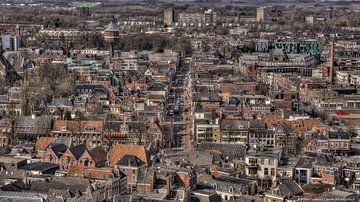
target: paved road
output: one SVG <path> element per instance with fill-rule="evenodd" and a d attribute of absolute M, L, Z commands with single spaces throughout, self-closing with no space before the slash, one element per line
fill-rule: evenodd
<path fill-rule="evenodd" d="M 180 64 L 176 71 L 172 77 L 170 83 L 170 88 L 166 103 L 164 114 L 165 121 L 164 130 L 164 148 L 179 148 L 188 149 L 190 144 L 189 141 L 190 140 L 189 135 L 190 133 L 186 119 L 187 115 L 187 109 L 189 104 L 188 100 L 184 100 L 189 98 L 183 93 L 187 91 L 189 65 L 185 63 L 182 58 Z"/>

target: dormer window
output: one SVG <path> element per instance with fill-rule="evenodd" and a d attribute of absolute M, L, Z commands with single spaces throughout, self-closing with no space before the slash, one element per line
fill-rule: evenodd
<path fill-rule="evenodd" d="M 61 131 L 67 131 L 67 126 L 62 126 L 61 129 Z"/>

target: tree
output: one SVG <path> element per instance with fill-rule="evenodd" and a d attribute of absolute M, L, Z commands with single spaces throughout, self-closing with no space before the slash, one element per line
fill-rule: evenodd
<path fill-rule="evenodd" d="M 24 106 L 23 104 L 25 114 L 30 114 L 32 109 L 37 107 L 42 104 L 45 103 L 54 97 L 66 97 L 72 94 L 75 81 L 71 74 L 67 73 L 66 69 L 64 65 L 54 64 L 46 64 L 38 67 L 31 72 L 29 74 L 23 85 L 23 92 Z"/>
<path fill-rule="evenodd" d="M 71 112 L 67 111 L 66 111 L 64 116 L 64 120 L 71 120 Z"/>
<path fill-rule="evenodd" d="M 50 94 L 47 96 L 59 97 L 64 96 L 68 96 L 73 93 L 74 80 L 72 76 L 73 75 L 68 74 L 65 66 L 56 64 L 54 65 L 47 65 L 41 66 L 37 69 L 36 73 L 38 78 L 39 78 L 38 83 L 39 87 L 46 90 Z"/>
<path fill-rule="evenodd" d="M 75 112 L 75 114 L 76 118 L 80 120 L 84 120 L 85 118 L 82 112 L 78 110 Z"/>

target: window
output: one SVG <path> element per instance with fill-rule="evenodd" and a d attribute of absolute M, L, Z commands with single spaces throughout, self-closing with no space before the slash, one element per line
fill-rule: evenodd
<path fill-rule="evenodd" d="M 271 168 L 271 176 L 275 176 L 275 168 Z"/>
<path fill-rule="evenodd" d="M 265 159 L 263 158 L 261 158 L 261 165 L 265 165 L 264 164 Z"/>
<path fill-rule="evenodd" d="M 274 165 L 274 160 L 273 159 L 269 159 L 269 165 Z"/>
<path fill-rule="evenodd" d="M 257 159 L 255 158 L 249 158 L 249 164 L 253 165 L 256 164 L 257 164 Z"/>
<path fill-rule="evenodd" d="M 230 187 L 229 192 L 232 193 L 233 191 L 233 187 Z"/>
<path fill-rule="evenodd" d="M 257 169 L 255 168 L 249 168 L 249 175 L 257 175 Z"/>
<path fill-rule="evenodd" d="M 268 176 L 268 168 L 264 168 L 264 176 Z"/>

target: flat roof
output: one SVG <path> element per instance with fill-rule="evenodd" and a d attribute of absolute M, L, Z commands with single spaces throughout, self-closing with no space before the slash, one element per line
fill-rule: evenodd
<path fill-rule="evenodd" d="M 16 157 L 17 156 L 5 155 L 0 155 L 0 162 L 5 163 L 17 163 L 25 160 L 27 159 Z"/>

